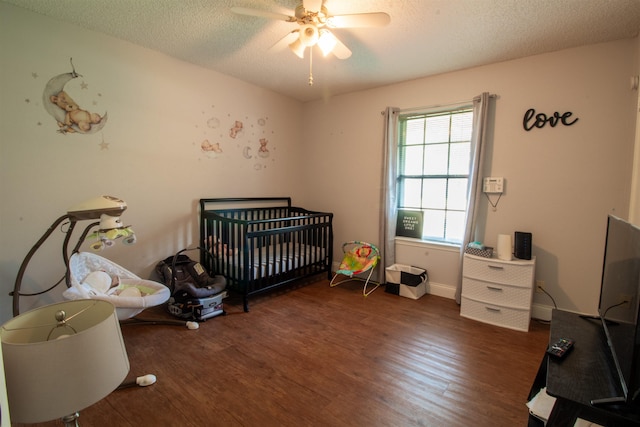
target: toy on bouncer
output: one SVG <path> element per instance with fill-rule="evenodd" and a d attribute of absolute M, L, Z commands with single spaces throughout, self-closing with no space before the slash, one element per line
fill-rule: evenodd
<path fill-rule="evenodd" d="M 380 259 L 380 254 L 378 248 L 374 245 L 369 243 L 358 241 L 350 241 L 343 244 L 342 248 L 345 256 L 330 283 L 331 288 L 343 282 L 354 280 L 364 281 L 363 294 L 366 297 L 380 286 L 380 283 L 376 283 L 371 280 L 372 274 Z M 368 272 L 366 279 L 361 278 L 356 276 Z M 336 281 L 337 278 L 345 275 L 347 279 Z M 372 289 L 366 290 L 369 284 L 375 285 Z"/>

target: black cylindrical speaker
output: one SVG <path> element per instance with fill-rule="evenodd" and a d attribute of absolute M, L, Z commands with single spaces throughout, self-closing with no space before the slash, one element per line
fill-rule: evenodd
<path fill-rule="evenodd" d="M 530 260 L 532 256 L 531 252 L 532 248 L 532 234 L 527 232 L 522 232 L 516 231 L 514 241 L 514 256 L 519 259 Z"/>

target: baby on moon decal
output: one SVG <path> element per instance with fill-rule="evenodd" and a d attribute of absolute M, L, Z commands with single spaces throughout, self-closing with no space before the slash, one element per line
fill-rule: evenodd
<path fill-rule="evenodd" d="M 202 152 L 206 154 L 209 157 L 215 158 L 217 155 L 222 153 L 223 151 L 218 142 L 212 143 L 207 139 L 205 139 L 201 144 L 201 148 Z"/>
<path fill-rule="evenodd" d="M 65 134 L 70 133 L 92 134 L 103 128 L 107 120 L 107 113 L 105 112 L 102 116 L 96 113 L 92 113 L 81 108 L 71 97 L 65 90 L 65 85 L 70 81 L 80 76 L 75 70 L 71 62 L 72 72 L 58 75 L 50 79 L 45 87 L 43 94 L 43 104 L 47 112 L 56 120 L 58 127 L 58 132 Z"/>

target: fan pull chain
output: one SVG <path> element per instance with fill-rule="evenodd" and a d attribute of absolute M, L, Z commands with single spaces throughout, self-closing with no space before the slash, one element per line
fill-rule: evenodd
<path fill-rule="evenodd" d="M 309 86 L 312 86 L 313 84 L 312 65 L 312 58 L 313 46 L 309 47 L 310 68 L 309 77 Z"/>

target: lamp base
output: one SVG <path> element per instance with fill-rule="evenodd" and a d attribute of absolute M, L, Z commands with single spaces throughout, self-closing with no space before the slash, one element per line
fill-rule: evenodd
<path fill-rule="evenodd" d="M 77 413 L 71 414 L 66 416 L 61 419 L 64 424 L 65 427 L 79 427 L 78 421 L 79 415 L 78 411 Z"/>

